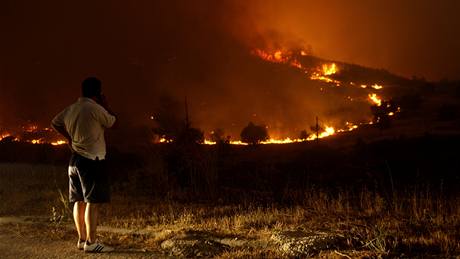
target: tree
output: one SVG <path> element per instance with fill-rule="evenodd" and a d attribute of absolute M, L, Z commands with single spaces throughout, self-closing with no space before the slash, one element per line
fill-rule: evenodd
<path fill-rule="evenodd" d="M 188 127 L 190 128 L 184 128 L 179 134 L 178 139 L 177 137 L 177 142 L 183 144 L 200 144 L 204 142 L 204 132 L 197 128 Z"/>
<path fill-rule="evenodd" d="M 302 130 L 299 135 L 299 138 L 302 140 L 307 140 L 308 136 L 308 134 L 306 130 Z"/>
<path fill-rule="evenodd" d="M 155 114 L 151 118 L 154 124 L 153 131 L 155 134 L 168 140 L 175 140 L 180 134 L 184 126 L 183 117 L 181 107 L 181 103 L 174 99 L 168 95 L 161 95 L 157 103 L 158 107 L 156 109 Z"/>
<path fill-rule="evenodd" d="M 261 142 L 261 141 L 268 140 L 269 136 L 266 127 L 263 125 L 256 125 L 251 122 L 242 130 L 242 131 L 240 135 L 243 142 L 253 145 L 255 145 Z"/>
<path fill-rule="evenodd" d="M 211 140 L 217 143 L 225 143 L 224 130 L 220 128 L 216 128 L 218 129 L 213 130 L 211 134 Z"/>

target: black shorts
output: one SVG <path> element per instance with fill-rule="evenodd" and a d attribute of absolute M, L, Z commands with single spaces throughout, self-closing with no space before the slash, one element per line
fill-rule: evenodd
<path fill-rule="evenodd" d="M 92 160 L 75 153 L 73 153 L 71 157 L 68 170 L 69 180 L 69 198 L 70 202 L 74 202 L 81 201 L 93 203 L 105 203 L 110 202 L 110 186 L 105 164 L 106 164 L 105 160 Z"/>

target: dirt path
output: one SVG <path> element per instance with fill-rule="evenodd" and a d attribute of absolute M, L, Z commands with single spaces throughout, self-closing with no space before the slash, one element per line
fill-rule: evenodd
<path fill-rule="evenodd" d="M 92 258 L 167 258 L 160 253 L 148 251 L 141 249 L 129 248 L 131 249 L 117 247 L 115 252 L 108 254 L 86 254 L 76 248 L 74 233 L 66 227 L 54 230 L 57 232 L 53 235 L 53 231 L 48 226 L 44 224 L 25 221 L 20 218 L 0 218 L 0 258 Z"/>

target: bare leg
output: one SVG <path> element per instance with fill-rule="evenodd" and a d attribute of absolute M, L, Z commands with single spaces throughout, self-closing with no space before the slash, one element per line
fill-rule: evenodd
<path fill-rule="evenodd" d="M 98 219 L 98 204 L 92 203 L 87 203 L 85 213 L 85 223 L 86 227 L 87 241 L 90 243 L 94 243 L 96 239 L 97 217 Z"/>
<path fill-rule="evenodd" d="M 73 213 L 73 215 L 75 224 L 79 239 L 82 240 L 86 240 L 87 234 L 86 236 L 85 219 L 85 212 L 86 204 L 83 202 L 74 202 Z"/>

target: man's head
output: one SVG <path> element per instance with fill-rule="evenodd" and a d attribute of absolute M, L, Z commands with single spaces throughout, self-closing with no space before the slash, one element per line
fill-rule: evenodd
<path fill-rule="evenodd" d="M 82 83 L 82 96 L 85 97 L 89 98 L 100 97 L 101 95 L 101 81 L 95 77 L 87 77 Z"/>

